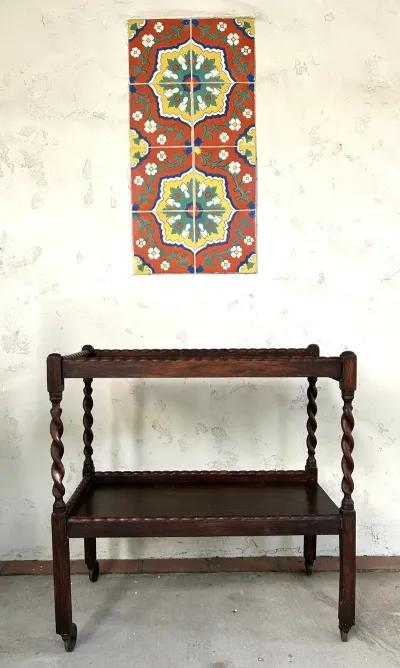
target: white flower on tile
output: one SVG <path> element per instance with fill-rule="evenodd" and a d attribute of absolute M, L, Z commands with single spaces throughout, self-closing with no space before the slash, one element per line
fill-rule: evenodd
<path fill-rule="evenodd" d="M 228 168 L 231 173 L 234 174 L 238 174 L 241 170 L 241 166 L 239 162 L 235 161 L 231 161 L 229 164 Z"/>
<path fill-rule="evenodd" d="M 207 207 L 211 208 L 216 206 L 221 203 L 219 202 L 221 201 L 219 196 L 215 196 L 213 199 L 208 201 L 207 203 Z"/>
<path fill-rule="evenodd" d="M 155 39 L 153 35 L 151 34 L 144 34 L 142 38 L 142 44 L 146 47 L 150 48 L 154 45 Z"/>
<path fill-rule="evenodd" d="M 166 160 L 167 156 L 165 152 L 166 151 L 160 151 L 157 153 L 157 157 L 161 162 L 165 160 Z"/>
<path fill-rule="evenodd" d="M 231 256 L 234 258 L 240 258 L 242 254 L 242 248 L 238 245 L 233 245 L 230 251 Z"/>
<path fill-rule="evenodd" d="M 132 113 L 132 118 L 137 121 L 141 120 L 143 116 L 142 112 L 141 112 L 138 110 Z"/>
<path fill-rule="evenodd" d="M 159 145 L 163 145 L 165 144 L 167 139 L 165 135 L 163 134 L 159 134 L 157 137 L 157 143 L 161 144 Z"/>
<path fill-rule="evenodd" d="M 198 70 L 200 69 L 204 62 L 205 58 L 205 57 L 202 53 L 198 54 L 196 58 L 195 69 Z"/>
<path fill-rule="evenodd" d="M 241 122 L 239 118 L 235 117 L 234 117 L 230 119 L 229 124 L 229 128 L 232 130 L 240 130 L 241 126 Z"/>
<path fill-rule="evenodd" d="M 169 79 L 173 79 L 177 80 L 179 78 L 178 74 L 175 73 L 168 69 L 166 70 L 165 70 L 163 75 L 164 77 Z M 166 93 L 167 95 L 167 90 Z M 167 96 L 168 98 L 168 95 Z"/>
<path fill-rule="evenodd" d="M 141 248 L 145 246 L 146 244 L 146 240 L 144 238 L 140 238 L 136 240 L 136 245 Z"/>
<path fill-rule="evenodd" d="M 173 207 L 180 209 L 182 207 L 181 202 L 180 202 L 176 200 L 171 197 L 168 197 L 166 201 L 167 205 Z"/>
<path fill-rule="evenodd" d="M 180 64 L 182 69 L 185 71 L 188 69 L 188 65 L 184 56 L 180 55 L 179 57 L 178 55 L 178 61 Z"/>
<path fill-rule="evenodd" d="M 200 236 L 204 238 L 208 236 L 208 233 L 206 229 L 202 223 L 199 223 L 199 228 Z"/>
<path fill-rule="evenodd" d="M 179 105 L 179 110 L 183 112 L 186 111 L 188 104 L 189 100 L 189 96 L 185 96 Z"/>
<path fill-rule="evenodd" d="M 227 43 L 231 46 L 236 46 L 239 42 L 239 35 L 236 33 L 229 33 L 226 39 L 227 39 Z"/>
<path fill-rule="evenodd" d="M 219 75 L 219 71 L 215 68 L 203 76 L 206 80 L 212 78 L 217 78 Z"/>
<path fill-rule="evenodd" d="M 158 259 L 160 256 L 160 250 L 156 247 L 150 247 L 148 250 L 148 257 L 152 259 Z"/>
<path fill-rule="evenodd" d="M 154 30 L 159 33 L 160 33 L 164 30 L 164 26 L 161 22 L 157 22 L 154 26 Z"/>
<path fill-rule="evenodd" d="M 169 269 L 170 265 L 170 263 L 168 261 L 164 260 L 161 264 L 160 266 L 163 271 L 167 271 Z"/>
<path fill-rule="evenodd" d="M 216 88 L 209 85 L 207 85 L 206 88 L 207 92 L 212 94 L 215 97 L 217 97 L 220 93 L 221 92 L 219 88 Z"/>
<path fill-rule="evenodd" d="M 191 190 L 190 192 L 188 186 L 185 182 L 180 185 L 180 189 L 183 193 L 187 200 L 191 198 Z"/>
<path fill-rule="evenodd" d="M 243 175 L 242 180 L 245 183 L 249 183 L 253 180 L 251 175 L 248 173 L 247 173 Z"/>
<path fill-rule="evenodd" d="M 147 133 L 153 133 L 156 131 L 157 127 L 157 125 L 154 120 L 147 120 L 144 125 L 144 128 Z"/>
<path fill-rule="evenodd" d="M 190 235 L 192 232 L 192 225 L 189 223 L 187 223 L 184 229 L 181 233 L 182 236 L 187 239 Z"/>
<path fill-rule="evenodd" d="M 169 87 L 165 89 L 164 93 L 165 95 L 168 99 L 177 93 L 179 93 L 179 88 L 177 87 L 171 88 L 173 87 Z"/>
<path fill-rule="evenodd" d="M 219 158 L 223 160 L 224 160 L 229 157 L 229 152 L 227 150 L 223 149 L 219 152 Z"/>
<path fill-rule="evenodd" d="M 217 24 L 217 28 L 220 32 L 224 32 L 227 28 L 227 24 L 225 22 L 221 21 Z"/>
<path fill-rule="evenodd" d="M 157 164 L 155 163 L 147 163 L 145 167 L 145 170 L 148 175 L 152 176 L 156 174 L 157 172 Z"/>
<path fill-rule="evenodd" d="M 228 270 L 231 265 L 229 261 L 225 259 L 221 262 L 221 266 L 223 270 Z"/>
<path fill-rule="evenodd" d="M 142 185 L 144 180 L 142 176 L 138 175 L 139 176 L 135 176 L 134 180 L 134 184 L 139 186 Z"/>
<path fill-rule="evenodd" d="M 200 110 L 204 110 L 206 107 L 207 106 L 205 102 L 201 96 L 202 95 L 197 95 L 197 98 L 198 106 Z"/>
<path fill-rule="evenodd" d="M 171 215 L 167 217 L 167 222 L 171 224 L 173 224 L 180 220 L 181 220 L 181 214 L 177 214 L 179 215 Z"/>
<path fill-rule="evenodd" d="M 251 53 L 251 49 L 248 45 L 244 45 L 241 49 L 241 53 L 245 55 L 247 55 Z"/>
<path fill-rule="evenodd" d="M 219 136 L 221 142 L 226 143 L 229 139 L 229 135 L 225 132 L 221 132 Z"/>
<path fill-rule="evenodd" d="M 134 58 L 138 58 L 141 54 L 141 52 L 139 48 L 135 47 L 131 49 L 131 56 Z"/>
<path fill-rule="evenodd" d="M 243 240 L 246 245 L 250 246 L 254 242 L 254 238 L 252 236 L 248 235 L 243 239 Z"/>
<path fill-rule="evenodd" d="M 249 108 L 245 108 L 242 113 L 244 117 L 250 119 L 253 114 L 252 110 Z"/>

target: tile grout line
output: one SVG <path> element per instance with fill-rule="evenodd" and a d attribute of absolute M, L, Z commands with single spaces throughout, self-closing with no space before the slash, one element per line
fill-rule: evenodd
<path fill-rule="evenodd" d="M 239 212 L 255 212 L 257 208 L 235 209 L 233 208 L 232 210 L 234 213 Z M 153 209 L 142 209 L 138 210 L 135 210 L 134 214 L 139 215 L 142 213 L 151 213 L 155 214 Z M 164 212 L 169 213 L 186 212 L 188 209 L 163 209 Z M 199 209 L 199 211 L 204 212 L 215 213 L 219 212 L 219 213 L 224 211 L 224 209 Z"/>
<path fill-rule="evenodd" d="M 255 86 L 256 81 L 237 80 L 233 80 L 232 86 L 240 84 L 242 85 Z M 216 85 L 220 85 L 224 84 L 224 81 L 205 81 L 199 80 L 198 83 L 204 83 Z M 132 85 L 139 86 L 149 86 L 153 88 L 155 86 L 149 81 L 147 82 L 136 82 Z M 170 86 L 180 86 L 185 85 L 181 82 L 175 82 L 171 83 L 164 84 Z"/>
<path fill-rule="evenodd" d="M 192 161 L 192 232 L 193 254 L 193 265 L 194 273 L 196 273 L 197 265 L 196 267 L 197 261 L 195 249 L 195 222 L 196 200 L 195 173 L 195 154 L 194 147 L 195 149 L 194 138 L 194 102 L 193 79 L 193 51 L 192 47 L 193 41 L 193 26 L 192 19 L 190 19 L 190 32 L 189 36 L 190 42 L 190 95 L 191 117 L 191 139 Z"/>

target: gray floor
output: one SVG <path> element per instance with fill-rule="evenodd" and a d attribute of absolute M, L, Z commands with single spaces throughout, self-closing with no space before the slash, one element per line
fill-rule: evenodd
<path fill-rule="evenodd" d="M 358 624 L 346 643 L 341 643 L 337 627 L 337 600 L 338 578 L 336 574 L 316 573 L 310 578 L 297 574 L 253 574 L 116 575 L 101 577 L 95 585 L 85 576 L 73 576 L 74 621 L 78 624 L 78 642 L 73 654 L 67 654 L 59 637 L 54 634 L 51 578 L 46 576 L 0 577 L 0 666 L 10 668 L 94 666 L 112 668 L 127 667 L 146 668 L 171 667 L 244 668 L 255 666 L 279 667 L 284 666 L 358 668 L 362 666 L 400 666 L 400 573 L 361 573 L 358 578 Z"/>

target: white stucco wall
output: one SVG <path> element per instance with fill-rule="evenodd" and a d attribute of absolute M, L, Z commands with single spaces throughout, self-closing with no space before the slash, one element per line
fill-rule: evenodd
<path fill-rule="evenodd" d="M 398 182 L 400 85 L 398 62 L 399 9 L 397 0 L 260 0 L 253 2 L 202 1 L 201 9 L 159 0 L 147 4 L 121 0 L 20 0 L 2 0 L 0 11 L 0 200 L 2 232 L 1 304 L 0 559 L 50 558 L 51 488 L 45 358 L 50 351 L 71 352 L 90 342 L 96 347 L 301 346 L 317 341 L 323 354 L 337 354 L 349 347 L 359 355 L 359 389 L 356 395 L 355 501 L 358 512 L 358 554 L 400 555 L 400 459 L 399 360 L 394 355 L 399 343 L 400 207 Z M 129 192 L 126 19 L 149 13 L 153 16 L 252 15 L 257 18 L 258 240 L 259 270 L 257 275 L 132 277 Z M 305 383 L 298 381 L 239 382 L 151 382 L 99 381 L 94 385 L 95 455 L 98 468 L 297 467 L 305 462 Z M 161 556 L 298 554 L 300 542 L 297 538 L 99 541 L 99 556 Z M 334 381 L 319 382 L 318 453 L 321 480 L 336 501 L 340 502 L 340 396 Z M 71 491 L 81 470 L 81 382 L 69 381 L 64 402 L 66 485 Z M 336 538 L 320 538 L 319 553 L 337 554 Z M 72 555 L 82 555 L 82 541 L 73 541 Z"/>

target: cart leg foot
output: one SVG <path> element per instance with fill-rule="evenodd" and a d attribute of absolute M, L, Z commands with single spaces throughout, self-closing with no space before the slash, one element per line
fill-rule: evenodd
<path fill-rule="evenodd" d="M 313 571 L 313 565 L 316 558 L 316 543 L 317 535 L 308 535 L 304 537 L 304 556 L 305 568 L 307 576 L 311 576 Z"/>
<path fill-rule="evenodd" d="M 340 570 L 339 593 L 339 608 L 338 612 L 339 622 L 339 627 L 342 641 L 347 641 L 347 636 L 355 621 L 355 596 L 356 574 L 356 547 L 355 534 L 356 520 L 354 511 L 343 511 L 342 531 L 339 538 L 340 548 Z"/>
<path fill-rule="evenodd" d="M 99 576 L 99 564 L 97 560 L 93 569 L 89 569 L 89 578 L 91 582 L 96 582 Z"/>
<path fill-rule="evenodd" d="M 72 628 L 71 633 L 67 634 L 62 634 L 62 638 L 64 642 L 65 650 L 68 652 L 72 652 L 74 649 L 76 644 L 77 636 L 77 627 L 75 623 L 72 623 Z"/>
<path fill-rule="evenodd" d="M 91 582 L 96 582 L 99 576 L 99 564 L 96 557 L 96 538 L 85 538 L 84 541 L 85 558 L 85 562 L 88 568 L 89 572 L 89 578 Z"/>
<path fill-rule="evenodd" d="M 70 575 L 70 566 L 69 543 L 66 530 L 66 517 L 64 513 L 61 514 L 53 513 L 52 520 L 53 560 L 54 593 L 55 609 L 56 632 L 62 637 L 67 651 L 72 651 L 76 642 L 76 627 L 72 620 L 71 584 Z"/>

